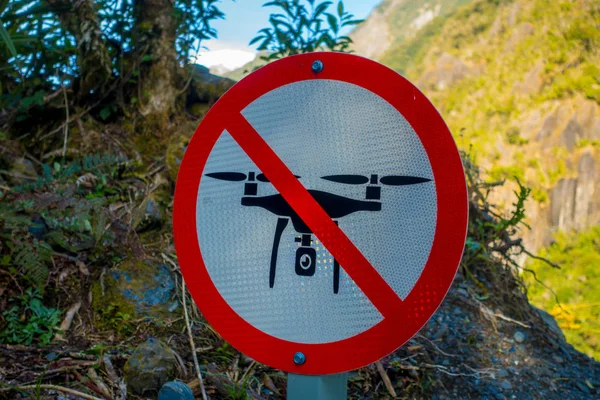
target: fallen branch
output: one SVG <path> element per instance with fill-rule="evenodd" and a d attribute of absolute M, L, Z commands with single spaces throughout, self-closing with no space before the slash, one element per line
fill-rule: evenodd
<path fill-rule="evenodd" d="M 119 389 L 119 396 L 116 397 L 117 400 L 125 400 L 127 396 L 127 388 L 124 379 L 118 377 L 116 373 L 113 365 L 109 356 L 111 355 L 105 354 L 102 359 L 105 366 L 106 373 L 113 382 Z"/>
<path fill-rule="evenodd" d="M 85 378 L 78 372 L 77 371 L 73 371 L 73 375 L 80 381 L 80 383 L 106 400 L 110 400 L 111 397 L 106 395 L 100 388 L 96 386 L 95 382 L 92 380 L 88 378 L 90 377 Z"/>
<path fill-rule="evenodd" d="M 437 370 L 447 375 L 457 377 L 457 376 L 470 377 L 474 377 L 478 378 L 480 377 L 480 373 L 476 372 L 472 374 L 460 373 L 455 373 L 447 371 L 448 368 L 441 365 L 423 364 L 424 367 L 432 368 Z"/>
<path fill-rule="evenodd" d="M 61 333 L 55 335 L 54 341 L 65 341 L 65 335 L 66 331 L 70 328 L 73 319 L 75 315 L 79 310 L 81 306 L 81 302 L 77 302 L 68 310 L 64 319 L 61 324 L 59 329 Z"/>
<path fill-rule="evenodd" d="M 500 313 L 496 313 L 491 310 L 482 303 L 476 299 L 474 297 L 473 299 L 478 305 L 481 312 L 488 315 L 488 316 L 502 319 L 502 320 L 516 324 L 527 329 L 531 328 L 532 327 L 522 322 L 515 320 L 504 315 Z M 495 327 L 495 321 L 491 321 L 494 325 Z"/>
<path fill-rule="evenodd" d="M 392 397 L 396 399 L 397 395 L 391 382 L 391 381 L 380 360 L 375 363 L 381 377 L 387 390 Z"/>
<path fill-rule="evenodd" d="M 62 154 L 63 160 L 66 155 L 67 150 L 68 136 L 68 123 L 64 123 L 64 137 Z M 67 94 L 66 90 L 63 84 L 62 78 L 60 79 L 61 85 L 62 91 L 63 91 L 66 110 L 66 121 L 69 121 L 69 106 Z"/>
<path fill-rule="evenodd" d="M 90 368 L 88 371 L 88 376 L 94 383 L 99 390 L 109 399 L 114 398 L 114 397 L 109 389 L 96 372 L 94 368 Z"/>
<path fill-rule="evenodd" d="M 42 384 L 38 385 L 13 386 L 6 388 L 0 389 L 0 391 L 19 390 L 36 390 L 40 389 L 49 390 L 53 390 L 71 394 L 85 399 L 92 400 L 106 400 L 101 398 L 97 397 L 72 389 L 60 386 L 48 384 Z"/>

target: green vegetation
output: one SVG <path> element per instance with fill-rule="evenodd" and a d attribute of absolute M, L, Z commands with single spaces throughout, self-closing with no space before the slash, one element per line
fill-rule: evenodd
<path fill-rule="evenodd" d="M 51 167 L 45 163 L 41 165 L 41 173 L 36 177 L 29 177 L 30 181 L 13 187 L 11 194 L 2 195 L 0 206 L 0 266 L 4 268 L 19 281 L 34 288 L 43 294 L 48 283 L 49 271 L 53 257 L 68 259 L 79 262 L 77 258 L 64 253 L 90 252 L 91 260 L 96 261 L 103 260 L 107 255 L 107 247 L 114 243 L 115 236 L 106 230 L 108 212 L 102 208 L 104 204 L 117 201 L 119 192 L 108 183 L 118 176 L 120 166 L 126 162 L 122 157 L 91 155 L 64 165 L 57 162 Z M 52 194 L 44 197 L 36 196 L 36 191 L 53 190 Z"/>
<path fill-rule="evenodd" d="M 554 294 L 534 280 L 530 274 L 524 274 L 524 278 L 528 284 L 528 294 L 532 303 L 539 307 L 550 311 L 554 316 L 565 334 L 568 341 L 581 351 L 600 361 L 600 269 L 600 226 L 576 235 L 561 233 L 555 235 L 555 243 L 541 251 L 540 255 L 559 265 L 562 269 L 558 270 L 540 261 L 533 261 L 527 267 L 535 271 L 538 279 L 546 286 L 556 293 L 559 303 L 557 303 Z"/>
<path fill-rule="evenodd" d="M 41 345 L 46 345 L 50 343 L 55 333 L 57 333 L 57 327 L 61 311 L 43 306 L 41 294 L 37 291 L 30 288 L 21 296 L 17 298 L 13 298 L 8 309 L 2 313 L 5 323 L 3 328 L 0 332 L 0 343 L 22 344 L 29 345 L 35 342 Z"/>
<path fill-rule="evenodd" d="M 305 6 L 301 0 L 276 0 L 267 2 L 263 6 L 273 6 L 279 8 L 279 12 L 271 15 L 269 22 L 271 26 L 260 30 L 255 38 L 250 41 L 250 45 L 259 43 L 258 50 L 267 53 L 261 57 L 265 62 L 291 55 L 323 50 L 346 52 L 352 41 L 348 36 L 340 35 L 341 28 L 358 24 L 363 21 L 353 19 L 353 15 L 346 11 L 342 1 L 338 1 L 335 13 L 327 12 L 333 1 L 323 1 L 307 0 L 309 7 Z"/>

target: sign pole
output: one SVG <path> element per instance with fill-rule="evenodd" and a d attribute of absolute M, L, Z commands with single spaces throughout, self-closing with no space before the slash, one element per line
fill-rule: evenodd
<path fill-rule="evenodd" d="M 347 399 L 347 392 L 348 372 L 343 373 L 326 375 L 303 375 L 288 373 L 287 394 L 287 400 L 304 400 L 308 399 L 321 400 L 343 400 Z"/>

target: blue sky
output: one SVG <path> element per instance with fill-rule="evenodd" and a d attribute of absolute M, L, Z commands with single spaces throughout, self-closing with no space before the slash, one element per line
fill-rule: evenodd
<path fill-rule="evenodd" d="M 249 41 L 255 36 L 258 30 L 268 26 L 269 15 L 278 9 L 274 7 L 261 7 L 267 0 L 222 0 L 218 7 L 225 13 L 225 20 L 216 21 L 212 24 L 218 31 L 218 39 L 203 42 L 203 45 L 208 48 L 197 61 L 211 67 L 221 64 L 226 66 L 230 69 L 237 68 L 252 59 L 256 50 L 248 45 Z M 370 12 L 381 0 L 345 0 L 344 5 L 346 10 L 351 13 L 358 19 L 365 19 Z M 334 11 L 337 4 L 336 0 L 329 10 Z"/>

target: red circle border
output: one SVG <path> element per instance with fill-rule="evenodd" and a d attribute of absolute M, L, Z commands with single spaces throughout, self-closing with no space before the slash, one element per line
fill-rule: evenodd
<path fill-rule="evenodd" d="M 179 171 L 175 193 L 173 219 L 174 239 L 182 273 L 190 292 L 204 316 L 217 332 L 234 347 L 261 363 L 289 372 L 300 374 L 330 374 L 356 369 L 376 361 L 397 349 L 418 332 L 438 308 L 450 287 L 459 265 L 466 237 L 468 214 L 467 189 L 461 159 L 451 133 L 436 109 L 416 87 L 394 71 L 369 59 L 343 53 L 317 52 L 288 57 L 271 63 L 259 69 L 237 83 L 217 101 L 199 125 L 188 146 Z M 225 128 L 228 116 L 240 112 L 255 99 L 276 88 L 291 83 L 311 79 L 331 79 L 358 85 L 376 94 L 387 101 L 405 117 L 419 137 L 428 155 L 434 175 L 438 209 L 435 235 L 428 261 L 419 279 L 396 313 L 361 334 L 336 342 L 320 344 L 305 344 L 286 341 L 260 331 L 241 318 L 223 299 L 210 278 L 202 257 L 196 229 L 196 204 L 200 181 L 207 159 L 215 143 Z M 293 354 L 300 351 L 306 355 L 306 363 L 299 366 L 293 363 Z M 321 60 L 325 68 L 319 73 L 312 72 L 311 66 L 315 60 Z"/>

